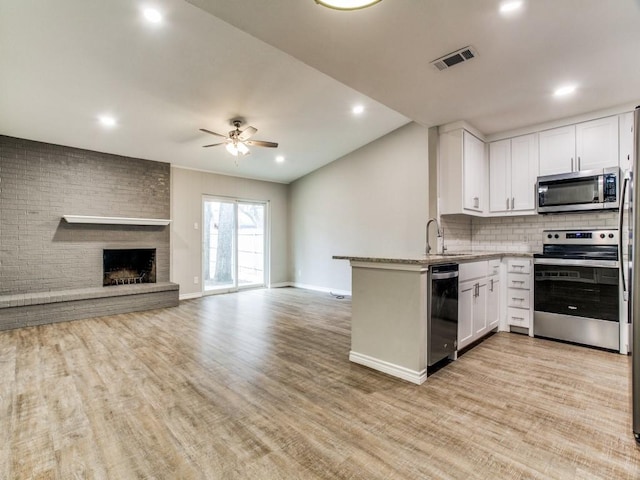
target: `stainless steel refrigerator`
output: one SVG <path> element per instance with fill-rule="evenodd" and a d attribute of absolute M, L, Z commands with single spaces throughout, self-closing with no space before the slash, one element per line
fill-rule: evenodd
<path fill-rule="evenodd" d="M 640 235 L 634 234 L 634 228 L 640 227 L 640 205 L 639 201 L 640 193 L 640 170 L 639 166 L 640 160 L 640 106 L 634 110 L 634 154 L 630 177 L 630 181 L 624 183 L 628 185 L 629 213 L 629 220 L 628 229 L 629 233 L 628 250 L 628 284 L 626 288 L 628 295 L 628 312 L 632 330 L 630 344 L 632 356 L 632 399 L 633 421 L 633 431 L 636 441 L 640 446 L 640 300 L 635 298 L 634 287 L 640 285 L 640 239 Z M 624 262 L 622 255 L 619 259 L 621 266 Z M 621 203 L 626 199 L 622 196 Z M 621 205 L 621 214 L 624 209 Z"/>

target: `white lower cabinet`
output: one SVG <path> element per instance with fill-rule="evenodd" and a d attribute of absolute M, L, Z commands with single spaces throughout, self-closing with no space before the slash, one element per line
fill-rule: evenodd
<path fill-rule="evenodd" d="M 459 284 L 458 323 L 458 351 L 482 337 L 498 326 L 500 316 L 499 273 L 499 260 L 472 262 L 460 264 L 459 271 L 460 280 Z"/>
<path fill-rule="evenodd" d="M 500 316 L 500 286 L 499 275 L 489 276 L 487 287 L 487 328 L 489 331 L 499 326 Z"/>
<path fill-rule="evenodd" d="M 460 282 L 459 287 L 458 314 L 458 344 L 457 348 L 460 349 L 469 344 L 474 336 L 473 317 L 474 319 L 476 285 L 476 281 L 469 281 L 467 282 Z"/>
<path fill-rule="evenodd" d="M 506 277 L 507 281 L 506 296 L 507 315 L 506 322 L 508 326 L 518 327 L 528 329 L 528 333 L 532 336 L 533 331 L 532 324 L 533 319 L 532 276 L 533 272 L 532 267 L 532 261 L 527 258 L 505 258 L 506 268 Z"/>

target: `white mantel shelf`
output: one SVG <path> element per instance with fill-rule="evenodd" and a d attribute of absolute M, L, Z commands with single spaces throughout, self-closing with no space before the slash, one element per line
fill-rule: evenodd
<path fill-rule="evenodd" d="M 132 225 L 155 226 L 165 226 L 171 223 L 170 219 L 137 218 L 119 217 L 93 216 L 73 215 L 63 215 L 63 217 L 67 223 L 78 224 L 97 224 L 120 225 Z"/>

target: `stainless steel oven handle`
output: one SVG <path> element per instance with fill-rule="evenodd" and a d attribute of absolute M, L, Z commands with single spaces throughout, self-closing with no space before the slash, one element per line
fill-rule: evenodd
<path fill-rule="evenodd" d="M 539 265 L 571 266 L 586 267 L 615 268 L 619 268 L 619 262 L 611 260 L 596 260 L 574 259 L 541 258 L 534 258 L 534 264 Z"/>

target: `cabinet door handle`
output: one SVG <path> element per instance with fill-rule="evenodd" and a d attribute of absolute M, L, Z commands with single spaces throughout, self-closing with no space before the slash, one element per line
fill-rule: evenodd
<path fill-rule="evenodd" d="M 577 170 L 580 171 L 581 167 L 581 159 L 579 155 L 577 158 Z"/>
<path fill-rule="evenodd" d="M 512 197 L 511 200 L 511 210 L 514 210 L 514 197 Z"/>
<path fill-rule="evenodd" d="M 474 208 L 479 208 L 479 197 L 473 197 L 474 204 Z"/>
<path fill-rule="evenodd" d="M 574 171 L 574 159 L 575 158 L 571 157 L 571 171 Z"/>
<path fill-rule="evenodd" d="M 490 281 L 490 291 L 493 292 L 494 290 L 494 281 L 492 278 Z"/>
<path fill-rule="evenodd" d="M 506 209 L 509 210 L 509 200 L 507 197 L 506 202 Z"/>

